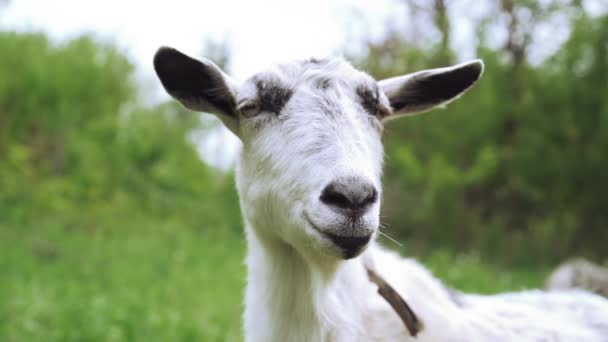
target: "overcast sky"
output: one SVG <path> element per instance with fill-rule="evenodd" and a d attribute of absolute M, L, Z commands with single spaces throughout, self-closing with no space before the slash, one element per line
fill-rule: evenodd
<path fill-rule="evenodd" d="M 235 0 L 201 1 L 174 0 L 170 1 L 80 0 L 11 0 L 2 20 L 5 26 L 22 29 L 41 29 L 58 39 L 65 39 L 86 32 L 92 32 L 102 37 L 111 39 L 127 50 L 138 63 L 149 63 L 155 50 L 161 45 L 171 45 L 195 55 L 200 55 L 205 40 L 230 40 L 233 56 L 232 71 L 237 75 L 245 76 L 271 63 L 296 58 L 328 55 L 334 53 L 356 37 L 367 35 L 379 37 L 383 32 L 389 17 L 401 17 L 404 10 L 397 0 L 322 0 L 288 1 L 281 0 L 241 1 Z"/>

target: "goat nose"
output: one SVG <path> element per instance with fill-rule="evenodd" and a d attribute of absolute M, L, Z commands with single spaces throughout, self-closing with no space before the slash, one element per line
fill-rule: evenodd
<path fill-rule="evenodd" d="M 362 213 L 378 200 L 378 193 L 374 185 L 370 184 L 359 178 L 348 178 L 346 179 L 341 179 L 332 182 L 325 187 L 321 194 L 320 199 L 323 203 L 339 211 L 357 212 Z"/>

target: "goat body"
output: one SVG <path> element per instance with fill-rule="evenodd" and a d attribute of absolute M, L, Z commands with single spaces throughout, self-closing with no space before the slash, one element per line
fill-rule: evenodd
<path fill-rule="evenodd" d="M 447 68 L 433 69 L 377 81 L 340 59 L 313 59 L 285 64 L 255 75 L 244 82 L 236 82 L 209 60 L 196 60 L 172 48 L 160 48 L 154 59 L 154 67 L 165 89 L 186 107 L 194 110 L 214 113 L 243 143 L 236 176 L 248 243 L 248 280 L 244 320 L 246 340 L 251 342 L 320 341 L 402 341 L 411 339 L 399 317 L 377 292 L 376 286 L 368 279 L 366 268 L 370 268 L 388 281 L 408 303 L 424 326 L 415 341 L 608 341 L 608 302 L 601 297 L 581 291 L 542 292 L 535 291 L 489 296 L 459 294 L 448 289 L 415 261 L 401 258 L 379 247 L 374 241 L 379 229 L 383 149 L 381 140 L 384 124 L 391 120 L 443 106 L 459 97 L 476 83 L 483 71 L 483 63 L 477 60 Z"/>

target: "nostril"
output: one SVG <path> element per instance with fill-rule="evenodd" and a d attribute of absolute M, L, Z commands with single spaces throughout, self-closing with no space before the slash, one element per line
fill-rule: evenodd
<path fill-rule="evenodd" d="M 370 205 L 376 202 L 378 198 L 378 194 L 376 189 L 372 186 L 370 186 L 369 190 L 368 188 L 368 193 L 367 197 L 365 197 L 361 204 L 363 205 L 361 206 Z"/>
<path fill-rule="evenodd" d="M 326 205 L 336 208 L 357 211 L 362 209 L 374 203 L 378 200 L 378 192 L 374 186 L 359 179 L 351 179 L 343 179 L 330 183 L 322 192 L 320 199 Z"/>
<path fill-rule="evenodd" d="M 325 188 L 321 195 L 320 200 L 327 205 L 334 206 L 342 208 L 348 208 L 352 206 L 352 204 L 348 197 L 344 194 L 338 191 L 334 185 L 331 184 Z"/>

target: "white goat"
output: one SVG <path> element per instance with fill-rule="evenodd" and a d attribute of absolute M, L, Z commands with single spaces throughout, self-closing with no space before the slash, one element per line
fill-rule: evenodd
<path fill-rule="evenodd" d="M 155 69 L 166 91 L 189 109 L 215 113 L 244 143 L 236 174 L 248 245 L 248 279 L 244 320 L 247 341 L 430 341 L 608 341 L 608 300 L 582 291 L 541 292 L 535 291 L 489 296 L 461 294 L 448 289 L 419 264 L 382 248 L 373 241 L 378 232 L 383 151 L 381 138 L 384 122 L 446 104 L 470 88 L 482 75 L 483 63 L 477 60 L 447 68 L 429 70 L 376 82 L 373 78 L 339 59 L 297 61 L 257 74 L 242 83 L 235 82 L 210 61 L 193 59 L 171 48 L 160 48 L 154 59 Z M 395 311 L 377 292 L 377 286 L 368 279 L 366 268 L 370 268 L 387 280 L 414 311 L 423 326 L 417 337 L 412 337 Z"/>

